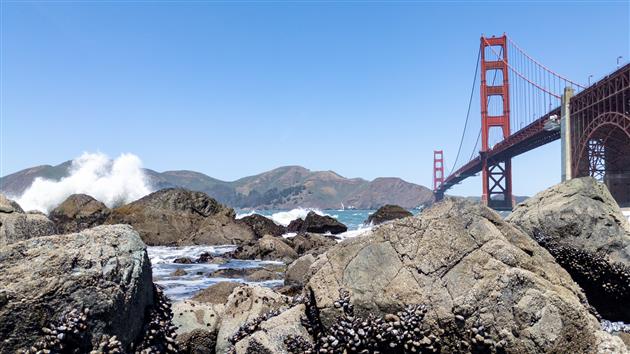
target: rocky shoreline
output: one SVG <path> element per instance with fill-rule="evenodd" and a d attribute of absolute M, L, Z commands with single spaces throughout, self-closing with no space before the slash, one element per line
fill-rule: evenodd
<path fill-rule="evenodd" d="M 607 190 L 592 179 L 584 178 L 557 185 L 520 204 L 506 220 L 481 204 L 448 198 L 414 217 L 396 206 L 385 206 L 365 222 L 377 226 L 360 237 L 340 241 L 334 234 L 346 230 L 337 220 L 312 213 L 285 228 L 258 214 L 237 220 L 234 211 L 202 193 L 178 189 L 164 189 L 112 210 L 87 195 L 73 195 L 48 215 L 26 213 L 14 202 L 0 196 L 0 333 L 0 353 L 456 353 L 628 353 L 629 329 L 613 321 L 630 322 L 627 312 L 630 295 L 630 226 Z M 171 303 L 155 280 L 146 246 L 175 247 L 215 246 L 233 244 L 230 249 L 169 260 L 181 277 L 189 266 L 207 269 L 196 277 L 223 279 L 182 301 Z M 229 263 L 275 261 L 240 269 Z M 271 288 L 255 285 L 270 281 L 277 285 Z M 294 237 L 282 237 L 292 231 Z"/>

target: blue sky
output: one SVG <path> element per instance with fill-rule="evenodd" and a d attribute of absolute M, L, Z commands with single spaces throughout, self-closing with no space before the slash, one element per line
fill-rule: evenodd
<path fill-rule="evenodd" d="M 80 155 L 83 151 L 100 151 L 114 157 L 127 151 L 139 155 L 145 166 L 156 170 L 193 169 L 221 179 L 230 180 L 284 165 L 301 165 L 314 170 L 333 170 L 348 177 L 398 176 L 415 183 L 431 186 L 433 149 L 444 148 L 447 167 L 455 157 L 463 124 L 481 34 L 508 34 L 533 57 L 571 79 L 586 83 L 588 76 L 599 77 L 615 69 L 618 55 L 630 59 L 630 11 L 628 2 L 429 2 L 397 1 L 293 2 L 117 1 L 61 1 L 35 2 L 1 1 L 1 87 L 0 176 L 34 165 L 56 164 Z M 515 194 L 532 194 L 560 180 L 559 146 L 557 142 L 516 158 L 513 164 Z M 451 190 L 456 194 L 479 195 L 481 181 L 476 177 Z M 479 127 L 478 108 L 470 116 Z"/>

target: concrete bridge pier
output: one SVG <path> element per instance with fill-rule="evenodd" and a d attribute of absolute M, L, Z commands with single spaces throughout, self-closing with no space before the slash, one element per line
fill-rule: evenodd
<path fill-rule="evenodd" d="M 564 181 L 571 179 L 572 175 L 571 164 L 572 164 L 571 131 L 570 108 L 570 100 L 574 93 L 573 87 L 565 87 L 564 92 L 562 96 L 561 103 L 560 136 L 561 134 L 561 180 Z"/>

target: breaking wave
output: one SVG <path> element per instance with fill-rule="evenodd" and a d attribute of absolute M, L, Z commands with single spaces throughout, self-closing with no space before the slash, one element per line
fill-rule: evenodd
<path fill-rule="evenodd" d="M 134 154 L 123 154 L 113 160 L 103 153 L 84 153 L 79 157 L 73 160 L 68 176 L 56 181 L 39 177 L 35 179 L 30 187 L 20 196 L 15 199 L 24 210 L 37 210 L 47 213 L 57 206 L 72 194 L 81 193 L 89 195 L 111 207 L 132 201 L 143 197 L 151 192 L 147 178 L 142 169 L 142 161 Z"/>

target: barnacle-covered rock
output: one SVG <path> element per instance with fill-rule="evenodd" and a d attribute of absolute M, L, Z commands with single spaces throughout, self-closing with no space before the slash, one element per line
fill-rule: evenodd
<path fill-rule="evenodd" d="M 519 204 L 506 220 L 515 225 L 533 238 L 553 255 L 559 264 L 565 268 L 576 282 L 582 287 L 589 301 L 603 317 L 609 320 L 630 322 L 630 254 L 630 224 L 607 189 L 605 185 L 590 177 L 572 179 L 552 187 Z"/>
<path fill-rule="evenodd" d="M 292 299 L 277 293 L 270 289 L 257 286 L 250 286 L 244 285 L 236 288 L 228 298 L 224 312 L 218 325 L 219 329 L 218 332 L 216 349 L 217 353 L 225 353 L 234 343 L 252 333 L 257 329 L 259 324 L 269 318 L 278 314 L 282 311 L 288 309 L 292 303 Z"/>
<path fill-rule="evenodd" d="M 19 349 L 28 349 L 42 341 L 48 342 L 43 348 L 56 346 L 45 329 L 56 330 L 55 335 L 62 345 L 78 347 L 79 352 L 88 352 L 100 346 L 102 336 L 109 335 L 107 347 L 121 347 L 128 351 L 142 334 L 145 322 L 149 317 L 154 300 L 154 292 L 151 277 L 151 270 L 145 247 L 137 233 L 128 225 L 101 226 L 74 234 L 38 237 L 0 247 L 0 344 L 1 352 L 13 353 Z M 74 323 L 79 332 L 68 331 L 68 323 Z M 86 336 L 80 335 L 81 331 L 86 331 Z"/>
<path fill-rule="evenodd" d="M 352 305 L 353 315 L 368 322 L 370 328 L 378 325 L 380 318 L 397 322 L 396 318 L 410 306 L 425 305 L 422 309 L 408 309 L 412 313 L 423 312 L 421 331 L 425 338 L 418 342 L 427 345 L 426 349 L 439 347 L 442 352 L 471 352 L 480 351 L 521 353 L 530 352 L 595 352 L 602 346 L 625 348 L 620 340 L 602 331 L 596 318 L 589 312 L 584 294 L 568 273 L 557 264 L 549 253 L 524 233 L 506 222 L 497 214 L 484 206 L 467 201 L 445 200 L 417 216 L 396 220 L 378 227 L 361 237 L 344 241 L 330 249 L 311 266 L 312 275 L 304 291 L 309 292 L 314 314 L 321 320 L 321 329 L 311 331 L 316 335 L 355 326 L 353 321 L 338 322 L 337 317 L 347 315 L 347 305 Z M 332 335 L 327 342 L 329 346 L 335 346 L 349 338 Z M 339 302 L 340 289 L 348 289 L 348 302 Z"/>

